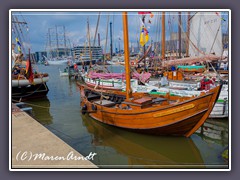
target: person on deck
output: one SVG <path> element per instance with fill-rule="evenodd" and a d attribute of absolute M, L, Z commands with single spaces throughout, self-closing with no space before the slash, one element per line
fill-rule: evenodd
<path fill-rule="evenodd" d="M 171 71 L 176 71 L 176 69 L 174 65 L 171 66 Z"/>
<path fill-rule="evenodd" d="M 78 67 L 76 63 L 74 63 L 74 71 L 77 72 L 78 72 Z"/>
<path fill-rule="evenodd" d="M 226 61 L 224 64 L 224 70 L 228 70 Z"/>
<path fill-rule="evenodd" d="M 87 66 L 84 67 L 85 72 L 87 72 Z"/>

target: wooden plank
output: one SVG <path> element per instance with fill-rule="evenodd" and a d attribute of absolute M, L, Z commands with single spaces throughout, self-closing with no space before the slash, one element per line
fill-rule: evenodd
<path fill-rule="evenodd" d="M 195 107 L 195 105 L 194 104 L 190 104 L 185 106 L 184 106 L 170 110 L 164 112 L 153 114 L 153 117 L 159 117 L 164 116 L 175 113 L 187 110 L 187 109 L 191 109 Z"/>
<path fill-rule="evenodd" d="M 152 102 L 152 98 L 148 97 L 142 97 L 142 98 L 134 100 L 133 102 L 139 104 L 147 104 Z"/>

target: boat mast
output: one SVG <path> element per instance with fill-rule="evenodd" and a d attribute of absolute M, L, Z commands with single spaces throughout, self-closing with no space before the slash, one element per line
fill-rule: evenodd
<path fill-rule="evenodd" d="M 110 58 L 111 60 L 113 55 L 112 42 L 112 22 L 110 22 L 110 52 L 111 58 Z"/>
<path fill-rule="evenodd" d="M 56 29 L 56 52 L 57 54 L 56 55 L 58 59 L 59 55 L 59 50 L 58 52 L 59 48 L 59 44 L 58 35 L 58 30 L 57 25 L 55 25 Z"/>
<path fill-rule="evenodd" d="M 162 12 L 162 60 L 166 59 L 165 58 L 165 12 Z"/>
<path fill-rule="evenodd" d="M 48 41 L 49 47 L 49 54 L 50 58 L 53 58 L 52 48 L 52 44 L 51 41 L 52 43 L 51 36 L 51 28 L 48 28 L 48 39 L 49 43 Z"/>
<path fill-rule="evenodd" d="M 90 66 L 92 66 L 92 54 L 91 49 L 90 36 L 89 22 L 89 20 L 87 17 L 87 25 L 88 39 L 89 48 L 90 62 Z"/>
<path fill-rule="evenodd" d="M 144 55 L 144 69 L 146 69 L 146 59 Z M 143 24 L 145 24 L 145 14 L 144 16 L 143 14 L 142 19 Z M 145 45 L 144 43 L 143 50 L 143 56 L 145 53 Z"/>
<path fill-rule="evenodd" d="M 98 33 L 98 45 L 100 48 L 100 33 Z"/>
<path fill-rule="evenodd" d="M 96 37 L 98 30 L 99 23 L 100 17 L 100 13 L 99 11 L 98 18 L 95 32 L 94 39 L 93 48 L 95 45 Z M 98 34 L 99 34 L 99 33 L 98 32 Z"/>
<path fill-rule="evenodd" d="M 125 65 L 126 81 L 126 100 L 129 100 L 132 96 L 132 92 L 130 84 L 130 73 L 129 56 L 129 48 L 128 31 L 128 25 L 127 12 L 123 12 L 122 14 L 123 20 L 123 29 L 124 45 L 124 51 Z"/>
<path fill-rule="evenodd" d="M 64 38 L 63 36 L 64 40 L 64 55 L 67 56 L 67 51 L 66 38 L 65 26 L 63 26 L 63 34 Z"/>
<path fill-rule="evenodd" d="M 181 22 L 181 12 L 179 12 L 179 24 L 178 28 L 179 38 L 179 58 L 181 58 L 181 25 L 182 27 Z"/>
<path fill-rule="evenodd" d="M 187 38 L 186 43 L 187 41 L 186 48 L 186 57 L 189 57 L 189 43 L 190 29 L 190 12 L 188 12 L 187 23 Z"/>
<path fill-rule="evenodd" d="M 107 59 L 107 55 L 106 51 L 108 38 L 108 28 L 109 18 L 109 14 L 107 18 L 107 23 L 106 34 L 106 38 L 105 42 L 104 51 L 105 56 L 104 57 L 103 63 L 105 66 L 105 60 Z"/>

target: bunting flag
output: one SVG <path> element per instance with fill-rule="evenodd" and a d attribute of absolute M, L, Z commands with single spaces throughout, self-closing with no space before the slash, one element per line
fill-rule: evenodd
<path fill-rule="evenodd" d="M 148 42 L 149 38 L 148 31 L 146 27 L 142 26 L 140 36 L 140 41 L 139 42 L 141 46 L 143 46 Z"/>
<path fill-rule="evenodd" d="M 142 15 L 145 14 L 153 14 L 150 12 L 139 12 L 137 13 Z"/>
<path fill-rule="evenodd" d="M 150 18 L 153 18 L 154 14 L 152 13 L 150 13 Z"/>
<path fill-rule="evenodd" d="M 21 53 L 21 47 L 19 45 L 17 48 L 20 53 Z"/>
<path fill-rule="evenodd" d="M 219 16 L 220 18 L 220 14 L 217 12 L 215 12 L 217 16 Z M 221 20 L 226 21 L 225 19 L 221 17 L 221 18 Z"/>
<path fill-rule="evenodd" d="M 26 75 L 25 75 L 27 79 L 28 79 L 30 83 L 34 83 L 33 82 L 34 77 L 32 69 L 31 61 L 29 58 L 26 63 Z"/>
<path fill-rule="evenodd" d="M 224 18 L 221 18 L 221 20 L 226 21 Z"/>
<path fill-rule="evenodd" d="M 139 15 L 145 15 L 149 14 L 151 19 L 152 17 L 153 19 L 154 15 L 152 12 L 138 12 Z"/>
<path fill-rule="evenodd" d="M 20 53 L 21 53 L 21 43 L 20 43 L 18 38 L 15 39 L 18 46 L 17 48 Z"/>

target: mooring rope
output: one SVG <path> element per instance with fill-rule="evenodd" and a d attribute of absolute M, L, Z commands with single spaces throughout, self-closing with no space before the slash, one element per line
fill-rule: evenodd
<path fill-rule="evenodd" d="M 48 107 L 35 104 L 26 102 L 23 102 L 27 105 L 32 106 L 45 109 L 50 109 L 51 107 L 51 110 L 59 110 L 57 111 L 62 110 L 63 110 L 63 107 L 58 108 L 50 106 L 48 106 Z M 72 111 L 76 112 L 76 110 L 79 110 L 80 112 L 81 108 L 82 107 L 78 106 L 80 108 L 76 109 L 71 108 L 70 110 L 70 108 L 68 109 L 64 108 L 64 111 Z M 12 100 L 13 102 L 18 103 L 22 101 Z"/>

